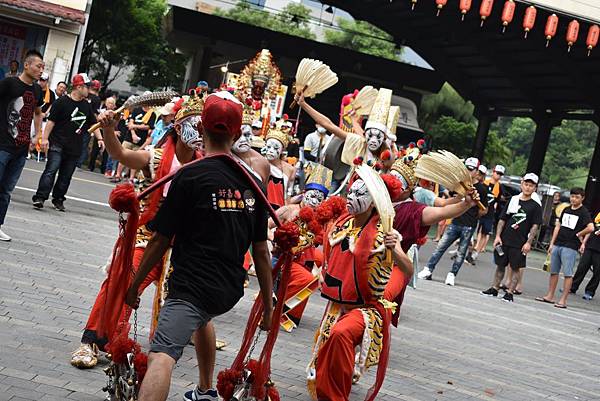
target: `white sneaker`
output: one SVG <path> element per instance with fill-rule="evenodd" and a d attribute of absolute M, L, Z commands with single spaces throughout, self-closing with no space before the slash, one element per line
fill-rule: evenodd
<path fill-rule="evenodd" d="M 0 229 L 0 241 L 7 241 L 5 242 L 11 241 L 12 238 L 8 235 L 5 233 Z"/>
<path fill-rule="evenodd" d="M 431 277 L 432 273 L 429 269 L 428 267 L 424 267 L 418 274 L 417 277 L 420 279 L 427 279 Z"/>
<path fill-rule="evenodd" d="M 450 271 L 447 275 L 445 282 L 446 285 L 454 286 L 455 284 L 455 275 L 451 272 Z"/>
<path fill-rule="evenodd" d="M 474 260 L 476 260 L 478 258 L 479 254 L 477 251 L 473 251 L 471 254 L 471 258 Z"/>
<path fill-rule="evenodd" d="M 453 255 L 457 253 L 458 251 L 458 249 L 452 249 L 454 250 L 450 250 L 448 253 L 451 255 Z"/>

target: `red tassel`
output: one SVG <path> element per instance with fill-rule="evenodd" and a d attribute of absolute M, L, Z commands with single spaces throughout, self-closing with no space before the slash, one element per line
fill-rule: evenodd
<path fill-rule="evenodd" d="M 298 226 L 292 222 L 288 222 L 277 228 L 274 234 L 274 242 L 285 252 L 289 251 L 297 245 L 299 241 L 300 233 Z"/>
<path fill-rule="evenodd" d="M 272 386 L 268 388 L 268 395 L 269 401 L 280 401 L 280 396 L 277 390 L 274 386 Z"/>
<path fill-rule="evenodd" d="M 382 161 L 386 161 L 391 159 L 391 154 L 390 150 L 387 149 L 382 152 L 381 153 L 380 157 Z"/>
<path fill-rule="evenodd" d="M 402 194 L 403 190 L 402 182 L 394 176 L 390 174 L 382 174 L 381 176 L 388 190 L 390 197 L 392 201 L 397 201 L 401 194 Z"/>
<path fill-rule="evenodd" d="M 122 364 L 127 362 L 127 354 L 133 352 L 136 354 L 141 352 L 141 348 L 139 344 L 132 339 L 128 337 L 128 333 L 122 332 L 112 340 L 109 346 L 109 349 L 112 356 L 112 361 L 117 364 Z"/>
<path fill-rule="evenodd" d="M 236 385 L 242 381 L 243 375 L 241 370 L 230 369 L 226 369 L 218 373 L 217 380 L 217 389 L 219 394 L 225 401 L 229 401 L 232 397 Z"/>
<path fill-rule="evenodd" d="M 314 219 L 315 218 L 315 214 L 312 207 L 304 207 L 300 209 L 299 214 L 299 218 L 303 221 L 307 223 Z"/>

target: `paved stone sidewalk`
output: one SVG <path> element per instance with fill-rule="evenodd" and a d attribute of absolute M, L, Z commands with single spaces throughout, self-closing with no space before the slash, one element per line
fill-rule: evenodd
<path fill-rule="evenodd" d="M 523 298 L 512 304 L 480 296 L 476 290 L 458 287 L 451 288 L 436 282 L 420 282 L 418 290 L 409 289 L 403 307 L 400 327 L 393 330 L 393 340 L 388 374 L 378 400 L 578 400 L 598 400 L 600 396 L 600 313 L 572 308 L 560 311 L 551 306 Z M 34 211 L 27 200 L 30 195 L 16 192 L 7 220 L 14 241 L 0 245 L 0 400 L 102 400 L 105 375 L 100 368 L 84 371 L 69 366 L 70 353 L 76 348 L 91 305 L 103 276 L 100 267 L 109 255 L 116 233 L 116 215 L 104 208 L 68 202 L 69 211 L 64 215 L 49 209 Z M 281 333 L 273 357 L 273 378 L 284 400 L 309 400 L 304 387 L 304 368 L 309 359 L 312 336 L 323 311 L 324 302 L 315 296 L 309 304 L 301 327 L 292 334 Z M 217 356 L 217 371 L 231 363 L 242 335 L 247 315 L 257 285 L 254 279 L 251 287 L 234 310 L 216 320 L 218 336 L 231 344 Z M 180 400 L 184 391 L 193 387 L 197 375 L 193 348 L 188 346 L 174 373 L 170 399 Z M 148 292 L 144 297 L 140 315 L 142 344 L 146 346 L 149 305 L 152 293 Z M 361 400 L 374 377 L 372 370 L 353 391 L 351 400 Z"/>

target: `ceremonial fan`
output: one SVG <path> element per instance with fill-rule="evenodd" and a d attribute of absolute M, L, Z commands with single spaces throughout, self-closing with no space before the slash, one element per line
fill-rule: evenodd
<path fill-rule="evenodd" d="M 376 99 L 379 91 L 371 86 L 367 85 L 362 88 L 352 102 L 352 109 L 351 113 L 357 114 L 361 116 L 369 115 L 371 111 Z"/>
<path fill-rule="evenodd" d="M 175 91 L 160 91 L 138 96 L 133 96 L 126 100 L 122 106 L 115 110 L 115 113 L 119 113 L 127 109 L 132 109 L 140 107 L 153 107 L 162 106 L 171 101 L 173 97 L 179 96 Z M 100 127 L 101 123 L 96 123 L 88 129 L 88 133 L 92 133 Z"/>
<path fill-rule="evenodd" d="M 464 196 L 473 189 L 472 177 L 462 161 L 459 158 L 449 151 L 442 150 L 428 153 L 422 156 L 419 160 L 415 169 L 415 176 L 424 179 L 441 184 L 449 190 Z M 478 200 L 478 207 L 482 210 L 486 209 L 484 205 Z"/>
<path fill-rule="evenodd" d="M 318 60 L 306 58 L 301 60 L 297 70 L 295 86 L 296 93 L 303 93 L 306 98 L 313 98 L 338 82 L 338 76 L 331 70 L 329 66 Z M 295 101 L 291 104 L 290 108 L 295 107 L 296 103 Z"/>

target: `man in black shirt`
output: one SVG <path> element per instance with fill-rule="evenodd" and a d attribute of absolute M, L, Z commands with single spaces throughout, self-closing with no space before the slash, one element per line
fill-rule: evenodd
<path fill-rule="evenodd" d="M 128 131 L 123 139 L 123 148 L 130 150 L 137 150 L 143 145 L 153 129 L 156 121 L 156 116 L 152 109 L 148 107 L 134 109 L 131 113 L 128 120 Z M 117 181 L 120 180 L 121 174 L 124 166 L 119 164 L 116 175 Z M 136 170 L 132 169 L 130 171 L 130 180 L 135 179 Z M 151 93 L 149 92 L 144 92 L 144 94 Z"/>
<path fill-rule="evenodd" d="M 575 293 L 578 289 L 590 268 L 593 267 L 593 275 L 586 287 L 583 299 L 588 300 L 592 300 L 600 282 L 600 213 L 599 211 L 594 220 L 594 231 L 589 234 L 589 238 L 586 243 L 585 250 L 581 258 L 576 272 L 573 281 L 571 289 L 571 293 Z"/>
<path fill-rule="evenodd" d="M 1 228 L 4 223 L 11 195 L 24 167 L 31 139 L 31 132 L 32 120 L 34 123 L 34 132 L 40 132 L 42 120 L 42 112 L 41 107 L 43 100 L 41 88 L 34 82 L 40 78 L 44 68 L 44 64 L 41 54 L 36 51 L 29 51 L 25 57 L 23 72 L 17 77 L 9 77 L 0 81 L 0 241 L 10 241 L 11 237 L 3 232 Z"/>
<path fill-rule="evenodd" d="M 484 295 L 496 297 L 505 273 L 506 266 L 510 265 L 514 272 L 526 267 L 526 256 L 530 252 L 532 243 L 542 222 L 542 205 L 532 198 L 532 194 L 536 191 L 538 182 L 538 175 L 529 172 L 523 178 L 521 184 L 521 194 L 514 196 L 507 205 L 501 215 L 496 232 L 496 237 L 494 241 L 494 259 L 497 266 L 492 287 L 480 293 Z M 502 300 L 513 303 L 513 294 L 516 289 L 518 274 L 513 274 L 512 279 Z"/>
<path fill-rule="evenodd" d="M 454 286 L 455 282 L 455 277 L 463 264 L 470 240 L 477 225 L 478 218 L 487 212 L 487 188 L 479 182 L 479 175 L 478 168 L 480 163 L 477 158 L 472 157 L 465 160 L 465 164 L 473 179 L 474 186 L 478 193 L 481 201 L 485 207 L 482 211 L 476 206 L 472 207 L 459 217 L 455 218 L 452 222 L 446 229 L 442 238 L 427 264 L 417 276 L 421 279 L 431 279 L 433 271 L 446 250 L 457 240 L 460 238 L 457 256 L 453 263 L 451 271 L 447 275 L 445 282 L 446 285 Z"/>
<path fill-rule="evenodd" d="M 88 88 L 87 100 L 90 104 L 92 112 L 95 118 L 99 115 L 101 104 L 101 100 L 99 96 L 99 90 L 101 89 L 101 85 L 100 81 L 96 80 L 92 80 Z M 82 145 L 80 157 L 77 163 L 77 167 L 81 168 L 83 164 L 88 157 L 89 146 L 91 135 L 86 132 L 82 138 Z"/>
<path fill-rule="evenodd" d="M 584 253 L 586 244 L 589 238 L 589 234 L 593 232 L 594 228 L 589 211 L 583 205 L 583 201 L 585 197 L 583 188 L 576 187 L 571 189 L 570 194 L 570 206 L 564 209 L 556 223 L 548 251 L 551 256 L 550 275 L 548 291 L 543 297 L 537 297 L 536 300 L 548 303 L 554 303 L 554 296 L 556 288 L 558 284 L 559 274 L 562 268 L 564 279 L 564 286 L 562 295 L 558 302 L 554 304 L 555 307 L 563 309 L 567 307 L 566 302 L 572 286 L 574 269 L 577 257 L 577 252 Z"/>
<path fill-rule="evenodd" d="M 213 156 L 219 153 L 229 153 L 233 142 L 241 135 L 242 104 L 226 91 L 207 96 L 202 116 L 205 150 L 205 159 L 189 167 L 183 167 L 172 182 L 169 192 L 151 226 L 155 233 L 148 244 L 139 268 L 126 299 L 128 305 L 136 307 L 139 285 L 169 247 L 174 236 L 171 260 L 173 270 L 169 278 L 168 296 L 160 312 L 158 325 L 151 347 L 147 372 L 139 393 L 139 400 L 167 400 L 172 370 L 190 337 L 197 329 L 205 326 L 212 317 L 225 313 L 233 307 L 243 295 L 245 272 L 243 265 L 244 255 L 251 244 L 264 307 L 263 328 L 268 330 L 271 325 L 272 303 L 271 265 L 267 245 L 267 207 L 256 192 L 257 185 L 261 186 L 260 181 L 243 173 L 241 165 Z M 200 382 L 197 388 L 185 394 L 184 400 L 218 400 L 217 392 L 212 387 L 212 373 L 215 359 L 199 358 Z M 214 339 L 203 345 L 214 348 Z M 197 344 L 197 353 L 202 355 L 201 345 Z"/>
<path fill-rule="evenodd" d="M 65 81 L 61 81 L 57 84 L 55 92 L 56 96 L 57 97 L 59 98 L 68 94 L 67 93 L 68 86 Z"/>
<path fill-rule="evenodd" d="M 81 152 L 83 137 L 89 136 L 87 130 L 90 125 L 94 124 L 96 120 L 87 98 L 90 81 L 86 74 L 76 74 L 72 80 L 72 90 L 70 94 L 56 100 L 51 109 L 41 140 L 41 150 L 47 153 L 47 162 L 39 181 L 37 192 L 32 199 L 35 209 L 43 209 L 44 201 L 48 199 L 52 190 L 53 202 L 55 209 L 65 212 L 64 202 L 69 185 Z M 98 129 L 94 133 L 102 147 L 105 147 L 100 133 Z M 59 175 L 55 183 L 57 171 Z"/>

